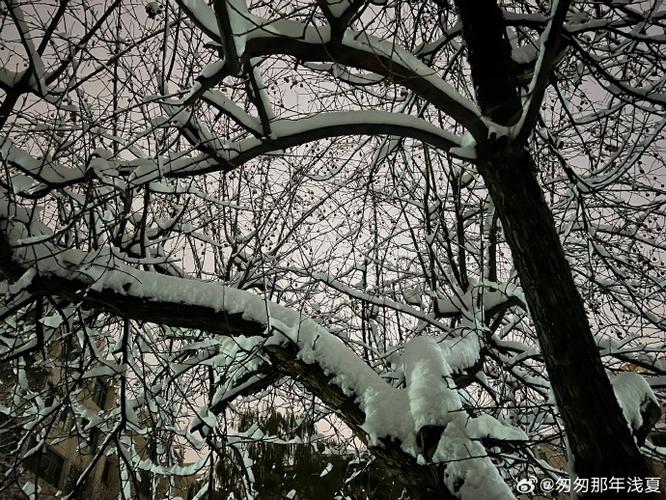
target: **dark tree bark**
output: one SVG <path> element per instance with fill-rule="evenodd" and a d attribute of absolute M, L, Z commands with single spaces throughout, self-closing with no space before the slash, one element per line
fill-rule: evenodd
<path fill-rule="evenodd" d="M 564 421 L 577 475 L 581 477 L 646 476 L 649 470 L 629 430 L 604 369 L 590 329 L 583 303 L 575 284 L 552 217 L 535 174 L 536 168 L 524 143 L 492 135 L 477 145 L 478 167 L 495 205 L 509 244 L 535 326 L 556 400 Z M 462 23 L 477 99 L 483 113 L 500 125 L 509 126 L 518 122 L 522 108 L 511 74 L 506 69 L 511 67 L 510 48 L 501 11 L 493 0 L 470 2 L 458 0 Z"/>

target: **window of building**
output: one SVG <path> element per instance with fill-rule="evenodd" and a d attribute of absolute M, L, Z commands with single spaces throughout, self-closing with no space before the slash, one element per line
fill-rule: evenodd
<path fill-rule="evenodd" d="M 71 429 L 72 425 L 72 421 L 70 418 L 70 412 L 69 407 L 63 406 L 60 411 L 59 419 L 63 429 L 68 433 Z"/>
<path fill-rule="evenodd" d="M 650 439 L 655 446 L 664 447 L 666 447 L 666 432 L 661 432 L 659 433 L 655 433 L 651 435 L 650 434 Z"/>
<path fill-rule="evenodd" d="M 88 436 L 87 443 L 92 451 L 96 451 L 100 441 L 101 433 L 100 429 L 94 427 L 88 430 Z M 81 421 L 81 429 L 85 429 L 88 425 L 90 421 L 84 417 Z"/>
<path fill-rule="evenodd" d="M 46 394 L 45 395 L 45 406 L 49 407 L 52 406 L 55 400 L 56 390 L 57 390 L 53 383 L 49 381 L 48 380 L 47 386 L 45 390 Z"/>
<path fill-rule="evenodd" d="M 95 384 L 92 393 L 92 399 L 97 405 L 100 409 L 105 409 L 106 402 L 109 390 L 108 384 L 103 380 L 99 378 L 95 380 Z"/>
<path fill-rule="evenodd" d="M 65 460 L 59 455 L 49 448 L 46 447 L 40 452 L 35 453 L 26 460 L 26 466 L 31 470 L 37 474 L 39 478 L 45 480 L 52 485 L 57 488 L 59 487 L 60 479 Z"/>
<path fill-rule="evenodd" d="M 66 336 L 63 343 L 62 354 L 63 359 L 71 361 L 80 357 L 81 353 L 81 348 L 77 340 L 73 334 L 69 334 L 71 335 Z"/>
<path fill-rule="evenodd" d="M 14 454 L 20 440 L 22 428 L 20 424 L 13 418 L 0 413 L 0 457 L 10 457 Z M 10 465 L 10 460 L 4 460 L 0 459 L 0 473 L 5 472 L 6 468 Z"/>
<path fill-rule="evenodd" d="M 108 484 L 110 481 L 111 470 L 112 464 L 110 459 L 106 458 L 102 473 L 101 479 L 104 483 Z"/>
<path fill-rule="evenodd" d="M 201 487 L 201 485 L 196 483 L 195 484 L 191 484 L 188 488 L 187 496 L 187 500 L 192 500 L 196 495 L 196 494 Z"/>
<path fill-rule="evenodd" d="M 101 432 L 98 428 L 92 428 L 90 431 L 90 436 L 89 440 L 90 446 L 93 451 L 96 451 L 100 442 Z"/>
<path fill-rule="evenodd" d="M 54 452 L 47 448 L 45 453 L 46 461 L 43 470 L 45 479 L 50 483 L 57 487 L 59 483 L 64 463 L 64 459 Z"/>

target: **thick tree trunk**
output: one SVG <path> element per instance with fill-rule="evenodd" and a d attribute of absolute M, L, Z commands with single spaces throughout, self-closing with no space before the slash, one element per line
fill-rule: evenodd
<path fill-rule="evenodd" d="M 581 298 L 577 290 L 551 214 L 536 178 L 534 165 L 524 144 L 512 143 L 510 139 L 491 137 L 477 145 L 478 165 L 503 226 L 534 322 L 557 403 L 564 421 L 574 461 L 574 471 L 581 477 L 646 477 L 648 468 L 635 443 L 610 385 L 592 335 Z M 510 47 L 507 39 L 501 12 L 494 0 L 479 0 L 472 2 L 460 0 L 456 3 L 460 10 L 476 94 L 483 113 L 500 125 L 512 125 L 521 114 L 521 105 L 510 71 Z"/>
<path fill-rule="evenodd" d="M 632 436 L 612 390 L 590 330 L 582 301 L 576 288 L 551 215 L 533 171 L 528 153 L 524 150 L 512 158 L 486 158 L 479 166 L 499 214 L 522 284 L 544 357 L 550 380 L 566 429 L 574 460 L 574 469 L 580 477 L 644 477 L 649 474 L 647 467 Z"/>

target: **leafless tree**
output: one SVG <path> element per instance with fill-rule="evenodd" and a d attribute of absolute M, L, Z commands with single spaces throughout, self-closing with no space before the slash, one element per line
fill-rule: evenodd
<path fill-rule="evenodd" d="M 3 291 L 0 363 L 4 364 L 2 413 L 27 431 L 13 445 L 17 456 L 5 477 L 11 479 L 69 418 L 83 443 L 101 435 L 72 491 L 82 491 L 101 457 L 114 455 L 124 497 L 176 487 L 174 478 L 207 469 L 212 479 L 217 456 L 236 456 L 246 470 L 243 488 L 251 496 L 253 478 L 245 446 L 253 440 L 281 440 L 237 425 L 238 408 L 266 403 L 291 408 L 352 448 L 360 441 L 415 498 L 512 498 L 517 479 L 533 475 L 559 477 L 647 477 L 651 460 L 664 457 L 646 437 L 662 413 L 666 321 L 664 132 L 666 13 L 655 1 L 389 1 L 183 0 L 159 2 L 5 0 L 1 10 L 0 103 L 0 263 Z M 93 412 L 84 405 L 98 377 L 114 388 L 116 405 Z M 537 443 L 546 443 L 568 460 L 555 467 L 534 454 Z M 50 383 L 30 384 L 28 372 L 48 370 Z M 198 461 L 184 468 L 182 450 L 196 450 Z"/>

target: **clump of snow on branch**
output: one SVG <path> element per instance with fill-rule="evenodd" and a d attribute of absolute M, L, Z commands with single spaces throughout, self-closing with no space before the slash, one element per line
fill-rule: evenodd
<path fill-rule="evenodd" d="M 634 431 L 638 430 L 643 424 L 643 419 L 642 414 L 646 405 L 651 402 L 658 404 L 657 399 L 648 383 L 640 374 L 632 372 L 627 372 L 616 375 L 611 381 L 616 397 L 629 426 Z"/>

